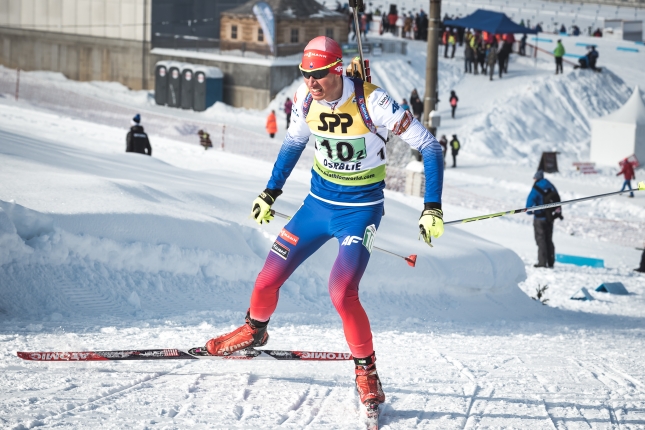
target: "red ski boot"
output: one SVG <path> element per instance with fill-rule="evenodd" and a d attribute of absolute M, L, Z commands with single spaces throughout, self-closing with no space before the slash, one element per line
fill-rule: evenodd
<path fill-rule="evenodd" d="M 382 387 L 375 365 L 375 355 L 373 352 L 371 356 L 364 358 L 354 358 L 356 379 L 356 386 L 360 397 L 360 401 L 367 406 L 376 404 L 377 405 L 385 401 L 385 396 Z"/>
<path fill-rule="evenodd" d="M 264 346 L 268 342 L 269 336 L 267 332 L 268 321 L 264 322 L 257 321 L 250 318 L 250 311 L 247 311 L 246 319 L 246 323 L 234 331 L 209 340 L 206 344 L 206 348 L 209 354 L 219 356 L 226 356 L 236 351 L 251 347 L 255 347 Z"/>

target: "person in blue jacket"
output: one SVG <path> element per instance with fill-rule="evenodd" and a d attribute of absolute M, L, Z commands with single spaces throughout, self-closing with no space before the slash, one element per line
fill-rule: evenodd
<path fill-rule="evenodd" d="M 553 268 L 555 257 L 555 248 L 552 240 L 554 219 L 549 219 L 545 210 L 528 211 L 527 214 L 534 216 L 534 231 L 536 243 L 538 247 L 538 263 L 533 267 Z M 533 177 L 534 181 L 534 185 L 527 199 L 526 207 L 532 207 L 544 204 L 544 195 L 551 191 L 557 191 L 554 185 L 544 177 L 544 171 L 538 170 Z"/>

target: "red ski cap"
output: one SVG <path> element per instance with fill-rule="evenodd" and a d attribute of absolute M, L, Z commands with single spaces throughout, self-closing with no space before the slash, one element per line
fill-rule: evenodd
<path fill-rule="evenodd" d="M 307 45 L 304 50 L 302 61 L 299 67 L 304 71 L 312 71 L 331 68 L 330 73 L 341 75 L 343 70 L 342 65 L 342 50 L 339 44 L 334 40 L 325 36 L 318 36 L 310 41 Z M 332 68 L 332 66 L 338 66 Z"/>

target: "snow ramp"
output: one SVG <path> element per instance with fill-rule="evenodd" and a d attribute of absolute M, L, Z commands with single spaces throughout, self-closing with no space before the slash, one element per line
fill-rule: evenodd
<path fill-rule="evenodd" d="M 460 130 L 459 135 L 464 137 L 464 150 L 488 157 L 503 158 L 509 160 L 535 159 L 544 151 L 556 151 L 580 159 L 588 159 L 590 135 L 590 120 L 608 114 L 621 107 L 627 100 L 632 92 L 622 79 L 607 69 L 603 69 L 602 73 L 595 73 L 589 70 L 577 70 L 564 75 L 542 78 L 518 89 L 502 99 L 493 101 L 487 111 Z"/>

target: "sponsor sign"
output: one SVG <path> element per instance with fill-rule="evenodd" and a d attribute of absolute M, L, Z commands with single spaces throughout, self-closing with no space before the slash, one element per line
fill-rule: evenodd
<path fill-rule="evenodd" d="M 367 226 L 364 235 L 362 242 L 362 243 L 369 252 L 371 254 L 375 237 L 376 232 L 376 228 L 374 224 Z"/>
<path fill-rule="evenodd" d="M 309 359 L 317 359 L 338 360 L 347 360 L 351 358 L 351 353 L 344 353 L 322 352 L 303 352 L 300 358 L 304 360 Z"/>
<path fill-rule="evenodd" d="M 290 251 L 290 249 L 276 241 L 275 240 L 270 250 L 285 260 L 287 259 Z"/>
<path fill-rule="evenodd" d="M 298 242 L 299 241 L 299 237 L 294 235 L 285 229 L 283 228 L 279 234 L 279 237 L 291 244 L 295 246 Z"/>
<path fill-rule="evenodd" d="M 378 101 L 377 103 L 381 108 L 386 109 L 392 100 L 391 99 L 387 94 L 384 94 Z"/>
<path fill-rule="evenodd" d="M 355 243 L 360 243 L 363 239 L 363 238 L 356 236 L 347 236 L 343 241 L 341 245 L 342 246 L 349 246 Z"/>

